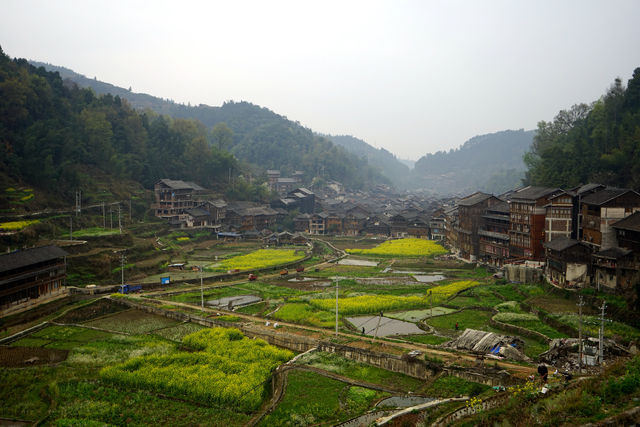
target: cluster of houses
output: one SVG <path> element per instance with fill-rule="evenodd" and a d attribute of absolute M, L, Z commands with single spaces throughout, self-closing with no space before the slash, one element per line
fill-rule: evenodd
<path fill-rule="evenodd" d="M 547 278 L 560 286 L 593 286 L 599 289 L 625 292 L 640 284 L 640 194 L 630 189 L 613 188 L 598 184 L 588 184 L 568 190 L 531 186 L 512 191 L 499 196 L 477 192 L 433 213 L 430 223 L 444 231 L 444 237 L 454 252 L 464 259 L 499 266 L 527 261 L 535 261 L 543 263 Z"/>
<path fill-rule="evenodd" d="M 208 228 L 220 232 L 242 233 L 247 236 L 265 234 L 263 230 L 273 230 L 286 228 L 284 223 L 289 219 L 291 231 L 317 235 L 331 234 L 354 235 L 366 234 L 390 237 L 402 237 L 409 236 L 429 238 L 429 210 L 420 202 L 411 197 L 397 199 L 389 195 L 354 194 L 350 197 L 324 198 L 319 202 L 315 193 L 304 187 L 296 187 L 267 205 L 263 205 L 251 202 L 226 202 L 222 200 L 208 198 L 206 190 L 196 184 L 177 180 L 162 179 L 155 184 L 155 202 L 152 207 L 156 216 L 167 220 L 171 225 L 182 228 Z"/>
<path fill-rule="evenodd" d="M 302 186 L 278 186 L 279 171 L 270 171 L 269 182 L 279 190 L 279 198 L 266 205 L 247 202 L 229 202 L 205 197 L 206 191 L 196 184 L 166 179 L 161 180 L 155 185 L 156 202 L 153 206 L 157 215 L 175 226 L 211 228 L 219 232 L 272 237 L 273 231 L 303 233 L 314 235 L 368 235 L 394 238 L 401 237 L 416 237 L 442 241 L 461 258 L 498 267 L 513 263 L 536 262 L 543 266 L 548 279 L 561 286 L 592 286 L 603 289 L 626 291 L 640 283 L 640 194 L 630 189 L 614 188 L 599 184 L 589 184 L 566 190 L 558 188 L 528 186 L 497 196 L 481 192 L 457 199 L 440 200 L 414 195 L 399 195 L 384 187 L 367 192 L 317 194 Z M 295 183 L 299 184 L 300 174 L 296 174 Z"/>

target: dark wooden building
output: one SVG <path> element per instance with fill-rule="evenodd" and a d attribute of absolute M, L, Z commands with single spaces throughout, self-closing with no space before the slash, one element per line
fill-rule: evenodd
<path fill-rule="evenodd" d="M 597 249 L 607 249 L 616 246 L 616 234 L 611 225 L 630 215 L 635 212 L 640 211 L 640 194 L 630 189 L 607 188 L 582 198 L 582 223 L 583 235 L 582 240 Z"/>
<path fill-rule="evenodd" d="M 589 268 L 591 260 L 591 249 L 585 244 L 577 240 L 564 237 L 557 237 L 552 240 L 544 244 L 546 261 L 545 273 L 548 279 L 559 286 L 568 287 L 572 287 L 575 285 L 584 285 L 589 283 Z"/>
<path fill-rule="evenodd" d="M 529 186 L 514 192 L 510 196 L 510 228 L 509 232 L 510 242 L 510 256 L 521 259 L 538 260 L 544 260 L 544 250 L 543 245 L 545 237 L 545 206 L 549 204 L 549 199 L 563 191 L 558 188 L 539 187 Z"/>
<path fill-rule="evenodd" d="M 486 212 L 482 217 L 484 224 L 478 232 L 480 249 L 479 247 L 479 257 L 481 261 L 493 265 L 502 266 L 505 260 L 509 258 L 509 225 L 510 217 L 509 204 L 503 201 L 487 209 Z"/>
<path fill-rule="evenodd" d="M 66 260 L 67 252 L 55 246 L 44 246 L 0 255 L 0 314 L 5 314 L 16 309 L 19 309 L 39 300 L 62 293 L 66 278 Z"/>
<path fill-rule="evenodd" d="M 483 222 L 482 217 L 486 212 L 487 209 L 501 202 L 501 200 L 490 194 L 479 192 L 473 194 L 462 199 L 458 203 L 459 225 L 458 233 L 460 256 L 473 261 L 477 260 L 480 254 L 480 247 L 478 231 L 479 231 Z"/>
<path fill-rule="evenodd" d="M 155 212 L 155 216 L 167 219 L 171 223 L 177 225 L 186 221 L 186 210 L 197 206 L 196 195 L 206 190 L 194 183 L 168 179 L 162 179 L 155 184 L 154 188 L 155 198 L 155 202 L 152 206 Z"/>

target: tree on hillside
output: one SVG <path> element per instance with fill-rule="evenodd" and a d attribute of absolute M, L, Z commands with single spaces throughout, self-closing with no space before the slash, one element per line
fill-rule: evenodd
<path fill-rule="evenodd" d="M 216 145 L 219 150 L 228 150 L 233 143 L 233 133 L 231 129 L 223 122 L 215 124 L 211 132 L 212 141 Z"/>
<path fill-rule="evenodd" d="M 549 123 L 543 121 L 538 124 L 538 131 L 530 151 L 526 153 L 524 159 L 528 168 L 524 183 L 534 185 L 570 187 L 587 182 L 596 182 L 621 187 L 640 188 L 640 68 L 637 68 L 625 89 L 620 79 L 616 79 L 607 92 L 590 106 L 582 104 L 573 107 L 567 111 L 562 111 Z"/>

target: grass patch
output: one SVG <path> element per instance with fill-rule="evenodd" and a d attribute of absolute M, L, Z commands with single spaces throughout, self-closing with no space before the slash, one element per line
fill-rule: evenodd
<path fill-rule="evenodd" d="M 351 360 L 334 353 L 320 352 L 313 352 L 299 359 L 297 363 L 308 365 L 339 374 L 352 379 L 365 381 L 408 392 L 419 392 L 424 385 L 424 381 L 402 374 L 396 373 L 369 365 Z"/>
<path fill-rule="evenodd" d="M 262 301 L 257 303 L 238 308 L 234 311 L 241 313 L 251 315 L 255 315 L 262 314 L 270 306 L 266 301 Z"/>
<path fill-rule="evenodd" d="M 161 329 L 154 331 L 154 334 L 166 339 L 173 341 L 181 341 L 183 337 L 190 334 L 198 331 L 205 328 L 205 327 L 195 323 L 183 323 L 170 327 Z"/>
<path fill-rule="evenodd" d="M 300 324 L 325 328 L 335 327 L 335 314 L 327 311 L 316 309 L 305 303 L 287 303 L 280 308 L 279 310 L 272 314 L 272 317 L 276 319 L 288 322 Z M 342 320 L 339 321 L 342 325 Z"/>
<path fill-rule="evenodd" d="M 565 338 L 567 335 L 558 331 L 542 322 L 536 315 L 528 313 L 523 313 L 503 312 L 495 315 L 494 319 L 503 323 L 514 325 L 538 332 L 550 338 Z"/>
<path fill-rule="evenodd" d="M 324 425 L 332 425 L 356 416 L 372 406 L 375 401 L 388 394 L 350 386 L 336 380 L 325 377 L 313 372 L 294 371 L 288 374 L 288 385 L 284 397 L 276 409 L 261 421 L 260 426 Z"/>
<path fill-rule="evenodd" d="M 640 339 L 640 331 L 637 329 L 625 324 L 619 322 L 607 320 L 605 323 L 604 332 L 605 337 L 611 338 L 618 337 L 628 341 L 636 340 Z M 600 324 L 600 319 L 596 316 L 583 316 L 583 332 L 591 336 L 597 337 L 599 332 Z M 579 316 L 574 314 L 551 314 L 550 316 L 563 323 L 578 329 L 579 327 Z"/>
<path fill-rule="evenodd" d="M 457 322 L 459 326 L 459 331 L 463 331 L 468 328 L 482 330 L 486 329 L 492 316 L 492 313 L 487 311 L 473 310 L 464 310 L 459 312 L 447 315 L 439 316 L 427 320 L 427 323 L 433 327 L 440 330 L 451 331 L 455 331 L 455 326 Z"/>
<path fill-rule="evenodd" d="M 430 396 L 446 398 L 447 397 L 472 396 L 476 396 L 490 389 L 490 386 L 483 384 L 469 381 L 453 376 L 441 376 L 431 383 L 427 388 L 424 393 Z"/>
<path fill-rule="evenodd" d="M 472 306 L 488 307 L 492 307 L 503 302 L 503 300 L 496 296 L 492 291 L 491 287 L 487 286 L 479 286 L 464 292 L 449 301 L 448 304 L 460 308 Z"/>

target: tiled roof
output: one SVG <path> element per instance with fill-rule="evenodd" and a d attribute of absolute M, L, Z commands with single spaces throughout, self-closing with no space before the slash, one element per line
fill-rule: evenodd
<path fill-rule="evenodd" d="M 613 228 L 640 232 L 640 212 L 635 212 L 635 213 L 611 225 Z"/>
<path fill-rule="evenodd" d="M 181 189 L 192 189 L 196 191 L 201 191 L 205 190 L 205 189 L 196 184 L 191 182 L 187 182 L 179 180 L 161 179 L 160 182 L 161 182 L 170 188 L 178 190 Z"/>
<path fill-rule="evenodd" d="M 512 200 L 536 200 L 553 194 L 562 191 L 562 190 L 558 188 L 544 187 L 528 186 L 511 194 L 510 196 Z"/>
<path fill-rule="evenodd" d="M 592 194 L 585 196 L 581 201 L 586 204 L 599 206 L 614 199 L 623 195 L 629 192 L 633 192 L 637 195 L 634 191 L 629 189 L 611 188 L 607 188 Z"/>
<path fill-rule="evenodd" d="M 599 252 L 592 255 L 595 257 L 605 258 L 612 259 L 617 259 L 625 256 L 631 253 L 631 250 L 618 247 L 613 247 L 608 249 L 599 251 Z"/>
<path fill-rule="evenodd" d="M 543 246 L 552 250 L 557 251 L 562 251 L 581 243 L 576 240 L 564 237 L 559 237 L 543 244 Z"/>
<path fill-rule="evenodd" d="M 52 260 L 66 256 L 68 253 L 56 246 L 46 246 L 22 250 L 6 254 L 0 255 L 0 273 L 5 272 L 35 264 Z"/>
<path fill-rule="evenodd" d="M 191 209 L 186 209 L 185 212 L 193 217 L 201 217 L 210 216 L 210 212 L 202 208 L 193 208 Z"/>
<path fill-rule="evenodd" d="M 476 193 L 461 199 L 458 203 L 459 206 L 472 206 L 482 202 L 494 196 L 490 194 L 479 192 Z"/>

